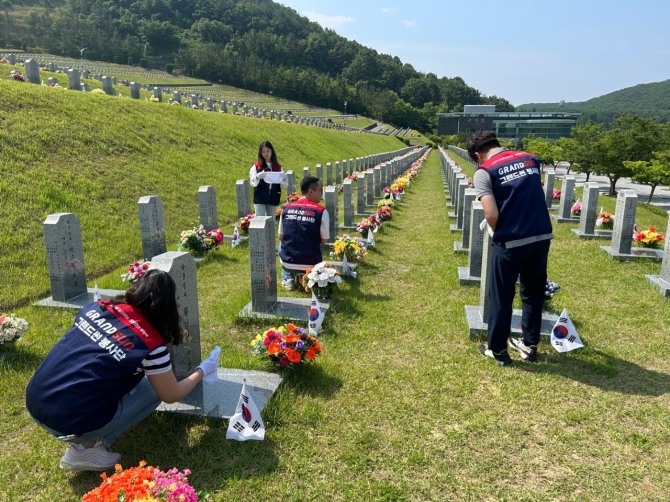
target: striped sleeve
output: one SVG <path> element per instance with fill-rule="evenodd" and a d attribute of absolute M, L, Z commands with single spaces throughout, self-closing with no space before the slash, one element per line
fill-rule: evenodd
<path fill-rule="evenodd" d="M 161 345 L 150 352 L 142 362 L 141 366 L 146 376 L 147 375 L 152 375 L 161 374 L 169 371 L 172 369 L 169 351 L 166 345 Z"/>

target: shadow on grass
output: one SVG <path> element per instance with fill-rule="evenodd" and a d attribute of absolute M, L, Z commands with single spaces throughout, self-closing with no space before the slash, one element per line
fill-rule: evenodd
<path fill-rule="evenodd" d="M 521 363 L 516 366 L 520 369 L 529 373 L 544 374 L 554 374 L 608 391 L 617 392 L 623 394 L 646 396 L 659 396 L 670 392 L 670 375 L 647 369 L 636 364 L 587 347 L 581 353 L 569 354 L 552 353 L 540 355 L 539 363 Z"/>
<path fill-rule="evenodd" d="M 20 341 L 0 344 L 0 369 L 5 368 L 10 368 L 16 371 L 26 370 L 31 372 L 42 362 L 43 358 L 33 353 L 26 347 L 20 345 Z"/>

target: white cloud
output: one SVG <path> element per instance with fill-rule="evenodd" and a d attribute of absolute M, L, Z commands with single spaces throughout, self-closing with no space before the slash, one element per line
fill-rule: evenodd
<path fill-rule="evenodd" d="M 408 20 L 403 20 L 402 23 L 406 28 L 413 28 L 415 25 L 416 27 L 416 21 Z"/>
<path fill-rule="evenodd" d="M 300 13 L 312 21 L 316 22 L 325 28 L 330 28 L 334 29 L 340 27 L 357 22 L 355 17 L 340 15 L 331 16 L 320 13 L 308 11 L 305 11 Z"/>
<path fill-rule="evenodd" d="M 398 8 L 393 7 L 393 8 L 388 7 L 386 8 L 381 8 L 380 11 L 386 14 L 392 14 L 399 10 L 398 9 Z"/>

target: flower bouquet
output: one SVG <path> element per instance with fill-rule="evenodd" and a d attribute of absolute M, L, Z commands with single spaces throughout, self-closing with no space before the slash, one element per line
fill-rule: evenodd
<path fill-rule="evenodd" d="M 349 236 L 347 233 L 342 236 L 337 237 L 333 244 L 334 250 L 330 253 L 330 257 L 339 261 L 343 260 L 344 255 L 346 255 L 349 262 L 361 261 L 367 254 L 367 249 L 359 242 L 357 238 Z"/>
<path fill-rule="evenodd" d="M 276 328 L 270 328 L 262 334 L 257 335 L 251 343 L 255 354 L 261 356 L 268 356 L 277 366 L 292 368 L 300 364 L 314 360 L 317 355 L 321 353 L 322 349 L 318 339 L 308 333 L 307 329 L 298 327 L 291 323 Z"/>
<path fill-rule="evenodd" d="M 553 189 L 552 192 L 552 199 L 555 200 L 560 200 L 561 196 L 561 190 L 559 189 Z"/>
<path fill-rule="evenodd" d="M 571 214 L 574 216 L 581 216 L 582 209 L 582 205 L 580 201 L 576 201 L 571 208 Z"/>
<path fill-rule="evenodd" d="M 12 314 L 6 315 L 1 313 L 0 318 L 0 344 L 9 343 L 14 342 L 21 338 L 22 334 L 26 332 L 29 326 L 25 319 L 19 318 Z"/>
<path fill-rule="evenodd" d="M 394 183 L 398 186 L 399 193 L 404 193 L 405 189 L 408 184 L 408 179 L 405 177 L 400 177 L 396 179 Z"/>
<path fill-rule="evenodd" d="M 248 236 L 248 231 L 250 223 L 250 220 L 254 218 L 254 215 L 250 214 L 244 216 L 239 219 L 238 226 L 241 234 L 246 236 L 247 234 Z"/>
<path fill-rule="evenodd" d="M 368 231 L 371 227 L 372 225 L 369 218 L 362 218 L 356 227 L 356 231 L 362 235 L 364 239 L 365 238 L 367 237 Z"/>
<path fill-rule="evenodd" d="M 141 461 L 137 467 L 130 468 L 123 470 L 120 464 L 115 465 L 115 474 L 109 477 L 104 472 L 100 476 L 103 481 L 99 486 L 83 495 L 82 502 L 110 502 L 123 501 L 127 502 L 138 501 L 156 502 L 160 501 L 171 502 L 175 501 L 192 502 L 210 500 L 209 495 L 199 495 L 188 482 L 188 476 L 192 472 L 187 469 L 181 472 L 174 468 L 164 472 Z"/>
<path fill-rule="evenodd" d="M 350 175 L 348 175 L 346 179 L 350 180 L 355 183 L 358 181 L 359 173 L 355 171 Z"/>
<path fill-rule="evenodd" d="M 10 79 L 23 82 L 27 81 L 26 77 L 18 71 L 13 69 L 10 73 Z"/>
<path fill-rule="evenodd" d="M 391 220 L 393 216 L 393 212 L 390 206 L 381 206 L 376 212 L 376 213 L 381 221 Z"/>
<path fill-rule="evenodd" d="M 301 194 L 298 192 L 293 192 L 287 196 L 287 203 L 295 202 L 301 198 Z"/>
<path fill-rule="evenodd" d="M 382 221 L 378 213 L 374 213 L 369 216 L 369 219 L 373 232 L 377 232 L 380 229 L 382 225 Z M 387 206 L 381 206 L 384 207 L 389 207 Z"/>
<path fill-rule="evenodd" d="M 545 301 L 548 301 L 552 299 L 555 294 L 560 288 L 560 286 L 556 283 L 548 279 L 547 279 L 546 283 L 545 292 Z"/>
<path fill-rule="evenodd" d="M 392 206 L 394 205 L 394 201 L 389 199 L 383 199 L 378 202 L 378 208 L 380 208 L 384 206 Z"/>
<path fill-rule="evenodd" d="M 307 269 L 302 278 L 302 286 L 306 292 L 313 291 L 316 297 L 320 300 L 325 300 L 330 298 L 333 292 L 342 281 L 342 279 L 338 271 L 326 262 L 321 262 L 312 267 Z"/>
<path fill-rule="evenodd" d="M 201 225 L 190 230 L 183 231 L 180 237 L 181 247 L 186 250 L 194 256 L 201 257 L 211 250 L 217 250 L 223 241 L 223 234 L 220 229 L 214 229 L 209 231 L 205 231 L 204 227 Z"/>
<path fill-rule="evenodd" d="M 129 267 L 127 272 L 121 275 L 122 281 L 132 284 L 138 279 L 144 275 L 148 270 L 151 264 L 149 261 L 140 260 L 142 261 L 136 261 Z"/>
<path fill-rule="evenodd" d="M 611 213 L 604 211 L 601 207 L 601 210 L 597 216 L 596 222 L 596 226 L 601 227 L 605 229 L 613 229 L 614 222 L 613 217 Z"/>
<path fill-rule="evenodd" d="M 661 244 L 664 240 L 664 236 L 656 231 L 656 227 L 649 227 L 647 230 L 637 231 L 634 232 L 633 240 L 640 243 L 643 247 L 652 248 L 660 248 Z"/>

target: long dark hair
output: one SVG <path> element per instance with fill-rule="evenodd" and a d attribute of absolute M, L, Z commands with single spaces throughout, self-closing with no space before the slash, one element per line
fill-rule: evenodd
<path fill-rule="evenodd" d="M 262 151 L 264 147 L 271 149 L 271 158 L 270 162 L 274 165 L 278 163 L 278 162 L 275 150 L 272 144 L 268 141 L 264 141 L 260 143 L 258 154 L 258 160 L 261 166 L 267 166 L 264 158 L 262 155 Z"/>
<path fill-rule="evenodd" d="M 177 345 L 183 341 L 184 334 L 181 328 L 181 323 L 176 298 L 176 285 L 169 273 L 152 268 L 141 277 L 122 295 L 114 299 L 115 302 L 127 303 L 141 311 L 143 315 L 158 332 L 167 344 Z"/>

